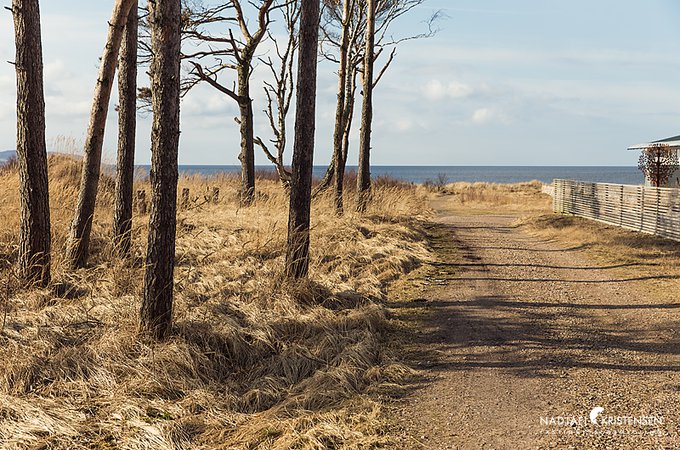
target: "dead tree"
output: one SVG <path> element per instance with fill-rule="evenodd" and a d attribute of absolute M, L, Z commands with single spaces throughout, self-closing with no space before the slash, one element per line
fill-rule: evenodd
<path fill-rule="evenodd" d="M 26 282 L 46 286 L 50 280 L 50 219 L 47 162 L 45 135 L 45 109 L 43 83 L 43 64 L 39 4 L 38 0 L 13 0 L 11 9 L 14 21 L 16 53 L 15 63 L 17 86 L 17 140 L 16 147 L 20 179 L 21 212 L 19 256 L 19 275 Z"/>
<path fill-rule="evenodd" d="M 136 125 L 137 67 L 138 21 L 137 1 L 133 1 L 125 27 L 125 32 L 121 46 L 119 63 L 118 88 L 119 94 L 118 117 L 119 126 L 115 189 L 114 220 L 113 227 L 115 249 L 122 258 L 130 255 L 131 241 L 133 189 Z"/>
<path fill-rule="evenodd" d="M 311 189 L 315 130 L 318 39 L 319 31 L 319 0 L 300 0 L 301 13 L 296 110 L 295 133 L 289 215 L 286 261 L 286 276 L 291 279 L 307 278 L 309 265 Z"/>
<path fill-rule="evenodd" d="M 108 108 L 120 47 L 130 10 L 136 0 L 116 0 L 109 26 L 109 30 L 96 85 L 88 130 L 86 137 L 79 197 L 70 233 L 67 251 L 67 263 L 74 268 L 82 267 L 86 264 L 89 252 L 89 244 L 100 173 L 101 157 Z"/>
<path fill-rule="evenodd" d="M 271 57 L 259 59 L 270 69 L 273 82 L 265 81 L 264 91 L 267 98 L 267 106 L 264 111 L 267 117 L 274 136 L 273 143 L 277 155 L 273 154 L 259 136 L 254 141 L 260 146 L 268 159 L 274 166 L 281 181 L 285 187 L 290 187 L 291 173 L 284 166 L 284 157 L 287 141 L 287 130 L 286 121 L 290 108 L 294 92 L 294 63 L 299 44 L 298 29 L 300 14 L 299 2 L 294 1 L 285 3 L 282 14 L 286 28 L 287 34 L 285 46 L 280 44 L 268 30 L 269 37 L 274 44 L 278 60 L 276 64 Z"/>
<path fill-rule="evenodd" d="M 638 167 L 654 187 L 662 187 L 666 185 L 673 174 L 680 169 L 677 150 L 669 148 L 667 144 L 654 144 L 644 149 L 639 159 Z"/>
<path fill-rule="evenodd" d="M 257 10 L 257 28 L 253 33 L 249 27 L 247 18 L 239 0 L 230 0 L 229 2 L 212 8 L 198 7 L 184 11 L 188 18 L 184 33 L 196 48 L 183 56 L 191 60 L 195 82 L 189 83 L 188 87 L 201 80 L 236 101 L 239 107 L 240 115 L 236 120 L 240 127 L 241 147 L 239 158 L 242 167 L 241 198 L 241 206 L 248 206 L 253 202 L 255 192 L 254 135 L 253 103 L 250 91 L 250 83 L 256 50 L 266 34 L 270 23 L 270 14 L 274 0 L 259 0 Z M 224 81 L 220 81 L 218 76 L 226 70 L 234 70 L 237 75 L 236 86 L 229 87 Z M 237 38 L 228 26 L 236 22 L 242 35 Z M 221 34 L 214 31 L 220 26 L 227 27 Z M 206 66 L 202 61 L 210 61 Z"/>
<path fill-rule="evenodd" d="M 329 188 L 335 179 L 335 189 L 334 193 L 336 212 L 341 215 L 343 211 L 343 197 L 344 175 L 353 114 L 355 89 L 351 87 L 356 81 L 357 70 L 360 60 L 356 43 L 361 31 L 364 9 L 361 8 L 358 0 L 324 0 L 324 19 L 321 24 L 321 54 L 328 60 L 338 64 L 338 87 L 333 138 L 333 152 L 331 162 L 324 176 L 316 189 L 316 194 Z M 326 48 L 337 49 L 338 56 Z"/>
<path fill-rule="evenodd" d="M 349 146 L 349 140 L 352 124 L 356 94 L 356 76 L 362 72 L 365 60 L 367 16 L 367 0 L 352 0 L 348 2 L 336 0 L 325 0 L 324 19 L 321 24 L 322 40 L 322 54 L 327 60 L 337 63 L 339 68 L 338 72 L 339 78 L 345 77 L 344 85 L 339 82 L 333 145 L 333 157 L 324 177 L 314 193 L 318 193 L 333 185 L 336 211 L 341 214 L 343 210 L 343 189 L 345 168 Z M 386 61 L 373 82 L 374 88 L 394 60 L 396 46 L 403 41 L 431 36 L 434 32 L 431 25 L 438 15 L 429 20 L 430 28 L 429 32 L 402 38 L 394 38 L 386 34 L 394 21 L 426 0 L 375 0 L 375 17 L 373 63 L 377 61 L 386 49 L 392 49 Z M 343 64 L 343 50 L 347 44 L 346 64 Z M 344 73 L 340 68 L 345 66 Z"/>
<path fill-rule="evenodd" d="M 173 299 L 177 196 L 180 105 L 181 15 L 181 0 L 155 0 L 148 3 L 151 34 L 152 59 L 150 72 L 151 80 L 153 118 L 152 132 L 151 207 L 143 298 L 140 313 L 140 331 L 157 339 L 165 337 L 171 328 Z"/>
<path fill-rule="evenodd" d="M 374 48 L 375 42 L 375 14 L 376 0 L 367 0 L 367 19 L 363 71 L 362 77 L 363 81 L 363 96 L 359 151 L 359 160 L 357 180 L 357 212 L 364 212 L 366 210 L 370 193 L 371 182 L 370 169 L 371 130 L 372 126 L 373 106 L 372 102 L 373 90 Z"/>
<path fill-rule="evenodd" d="M 346 155 L 343 151 L 343 139 L 349 114 L 347 102 L 350 93 L 347 86 L 349 77 L 353 77 L 352 70 L 349 66 L 349 58 L 352 12 L 354 8 L 355 0 L 343 0 L 342 14 L 341 19 L 341 37 L 339 45 L 338 78 L 338 86 L 333 139 L 333 169 L 335 184 L 335 206 L 337 214 L 341 215 L 344 209 L 343 200 L 344 175 L 346 162 Z"/>

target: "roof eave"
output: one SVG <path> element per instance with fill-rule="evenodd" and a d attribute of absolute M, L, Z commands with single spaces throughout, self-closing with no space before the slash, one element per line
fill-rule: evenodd
<path fill-rule="evenodd" d="M 676 141 L 663 142 L 651 143 L 647 143 L 639 144 L 632 146 L 628 147 L 627 150 L 642 150 L 651 146 L 661 144 L 667 148 L 676 149 L 680 149 L 680 140 Z"/>

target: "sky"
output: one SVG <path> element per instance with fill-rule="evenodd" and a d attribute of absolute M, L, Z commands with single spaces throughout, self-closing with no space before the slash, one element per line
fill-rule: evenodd
<path fill-rule="evenodd" d="M 394 37 L 414 35 L 427 29 L 423 21 L 439 9 L 443 12 L 436 37 L 401 43 L 395 61 L 375 91 L 372 163 L 379 165 L 635 165 L 638 155 L 625 149 L 630 145 L 680 134 L 680 3 L 676 0 L 429 0 L 393 25 Z M 72 0 L 67 2 L 41 1 L 48 146 L 52 150 L 69 150 L 64 142 L 82 143 L 87 127 L 91 101 L 113 1 Z M 239 134 L 233 118 L 239 113 L 234 101 L 207 86 L 199 86 L 182 101 L 180 164 L 238 164 Z M 15 73 L 10 61 L 14 58 L 13 29 L 10 12 L 0 10 L 0 151 L 15 148 Z M 323 62 L 319 67 L 315 164 L 324 165 L 330 160 L 337 77 L 333 65 Z M 272 138 L 261 110 L 265 107 L 262 81 L 268 76 L 263 66 L 256 66 L 253 85 L 257 136 Z M 150 160 L 150 119 L 148 115 L 139 117 L 136 163 L 148 164 Z M 117 130 L 114 90 L 107 127 L 103 159 L 114 162 Z M 356 118 L 348 163 L 356 165 L 359 123 Z M 255 162 L 267 165 L 267 159 L 258 152 Z M 266 55 L 272 44 L 264 43 L 260 54 Z M 142 70 L 139 85 L 149 85 Z"/>

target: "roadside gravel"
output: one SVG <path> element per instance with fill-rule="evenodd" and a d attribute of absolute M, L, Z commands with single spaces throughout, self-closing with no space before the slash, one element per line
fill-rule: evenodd
<path fill-rule="evenodd" d="M 565 246 L 557 242 L 538 239 L 513 225 L 518 217 L 510 215 L 461 216 L 442 212 L 437 224 L 445 232 L 436 244 L 443 251 L 424 297 L 394 309 L 400 320 L 417 321 L 405 350 L 416 366 L 424 371 L 427 380 L 395 408 L 403 448 L 451 449 L 584 448 L 640 449 L 680 448 L 680 354 L 679 323 L 680 303 L 665 303 L 647 296 L 645 286 L 648 280 L 637 280 L 635 265 L 605 265 L 593 263 L 583 248 Z M 630 424 L 628 417 L 654 417 L 654 425 Z M 603 408 L 596 425 L 590 423 L 589 415 L 595 407 Z M 409 308 L 417 308 L 425 314 L 409 314 Z"/>

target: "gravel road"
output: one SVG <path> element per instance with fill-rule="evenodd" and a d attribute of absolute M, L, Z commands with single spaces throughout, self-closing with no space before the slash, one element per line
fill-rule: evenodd
<path fill-rule="evenodd" d="M 415 365 L 424 370 L 427 379 L 396 408 L 405 448 L 452 449 L 610 448 L 680 448 L 680 374 L 679 303 L 664 303 L 645 295 L 645 280 L 636 275 L 636 265 L 605 265 L 593 263 L 584 249 L 538 239 L 512 224 L 517 217 L 497 215 L 460 216 L 442 214 L 438 227 L 445 227 L 445 239 L 435 244 L 460 257 L 440 260 L 425 297 L 417 301 L 427 313 L 411 320 L 420 322 L 407 347 Z M 594 413 L 596 425 L 589 419 Z"/>

